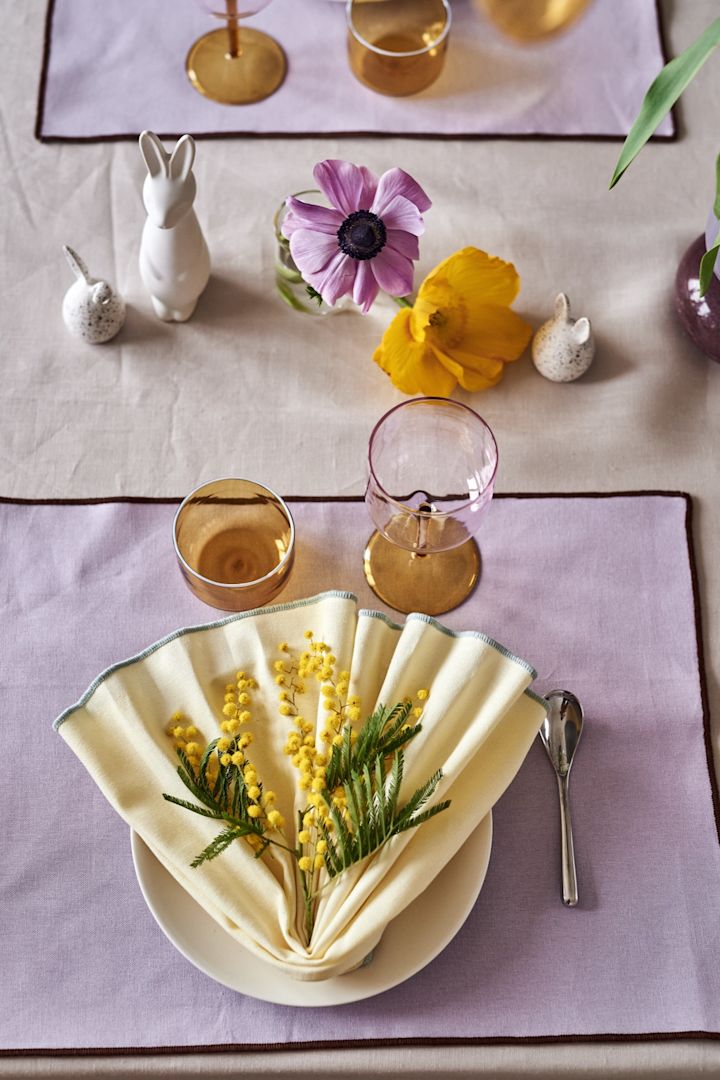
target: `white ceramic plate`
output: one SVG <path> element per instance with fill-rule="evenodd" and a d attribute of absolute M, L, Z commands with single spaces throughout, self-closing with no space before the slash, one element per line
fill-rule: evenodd
<path fill-rule="evenodd" d="M 296 981 L 246 950 L 221 928 L 174 879 L 135 832 L 131 832 L 132 855 L 138 881 L 145 900 L 160 928 L 183 956 L 211 978 L 232 989 L 262 1000 L 290 1006 L 332 1006 L 357 1001 L 380 993 L 400 984 L 423 968 L 446 947 L 464 923 L 476 901 L 486 875 L 492 843 L 492 814 L 488 814 L 445 869 L 413 903 L 388 925 L 369 965 L 348 974 L 319 982 Z"/>

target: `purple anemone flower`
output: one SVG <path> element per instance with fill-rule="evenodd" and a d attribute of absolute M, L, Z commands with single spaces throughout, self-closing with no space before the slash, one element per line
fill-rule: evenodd
<path fill-rule="evenodd" d="M 312 172 L 315 180 L 332 207 L 310 204 L 293 197 L 286 199 L 287 212 L 282 225 L 282 233 L 289 241 L 292 258 L 306 281 L 331 305 L 348 293 L 367 314 L 380 288 L 394 296 L 405 296 L 413 290 L 413 261 L 419 258 L 419 237 L 424 230 L 422 213 L 430 208 L 432 202 L 413 178 L 399 168 L 390 169 L 379 178 L 366 168 L 338 160 L 326 160 L 317 164 Z"/>

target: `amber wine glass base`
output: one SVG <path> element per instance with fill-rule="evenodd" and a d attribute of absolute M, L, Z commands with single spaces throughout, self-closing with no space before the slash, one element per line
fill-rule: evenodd
<path fill-rule="evenodd" d="M 224 28 L 213 31 L 198 39 L 191 48 L 186 61 L 186 69 L 190 82 L 199 92 L 217 102 L 233 105 L 250 104 L 264 99 L 276 91 L 284 81 L 287 69 L 286 55 L 278 42 L 268 35 L 258 30 L 242 27 L 235 30 Z M 231 36 L 236 35 L 238 55 L 231 55 Z"/>
<path fill-rule="evenodd" d="M 402 613 L 419 612 L 431 615 L 438 615 L 454 609 L 472 593 L 478 582 L 481 570 L 481 556 L 476 542 L 472 539 L 453 549 L 420 555 L 391 543 L 376 531 L 370 538 L 364 551 L 364 572 L 369 585 L 378 598 L 394 609 Z"/>

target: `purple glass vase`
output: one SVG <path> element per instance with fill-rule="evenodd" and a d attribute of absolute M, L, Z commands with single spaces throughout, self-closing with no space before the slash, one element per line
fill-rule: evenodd
<path fill-rule="evenodd" d="M 711 359 L 720 362 L 720 282 L 715 274 L 704 297 L 700 295 L 699 280 L 700 263 L 706 249 L 706 236 L 702 235 L 696 238 L 684 254 L 678 267 L 675 283 L 675 305 L 678 316 L 686 332 L 695 345 Z M 719 258 L 716 270 L 720 265 Z"/>

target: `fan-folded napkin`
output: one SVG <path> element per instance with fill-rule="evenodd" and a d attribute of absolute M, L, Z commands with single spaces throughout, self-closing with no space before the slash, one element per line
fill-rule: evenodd
<path fill-rule="evenodd" d="M 349 593 L 328 593 L 302 601 L 230 617 L 217 623 L 180 630 L 99 676 L 80 701 L 57 718 L 56 727 L 121 817 L 136 831 L 171 874 L 229 934 L 256 955 L 299 980 L 327 979 L 354 969 L 378 943 L 387 924 L 416 898 L 455 855 L 514 778 L 545 716 L 544 702 L 528 688 L 536 672 L 481 632 L 452 632 L 425 615 L 410 615 L 401 627 L 377 612 L 357 610 L 357 600 Z M 420 734 L 406 747 L 403 792 L 406 799 L 439 768 L 444 775 L 430 802 L 452 800 L 449 808 L 421 825 L 392 838 L 382 849 L 339 875 L 321 895 L 309 947 L 302 941 L 302 903 L 293 856 L 277 847 L 258 860 L 245 840 L 236 840 L 222 855 L 193 869 L 189 863 L 218 833 L 220 823 L 190 813 L 162 798 L 164 791 L 181 799 L 189 796 L 177 773 L 177 760 L 166 730 L 173 712 L 182 711 L 209 741 L 218 735 L 226 683 L 241 669 L 260 684 L 253 696 L 251 758 L 260 778 L 276 793 L 290 846 L 295 843 L 294 825 L 308 798 L 297 786 L 297 773 L 283 750 L 292 720 L 279 714 L 273 666 L 280 641 L 301 652 L 306 629 L 333 647 L 339 669 L 351 672 L 349 692 L 361 698 L 363 720 L 381 703 L 390 706 L 427 688 Z M 312 683 L 303 702 L 303 715 L 322 730 L 324 715 L 319 685 Z"/>

